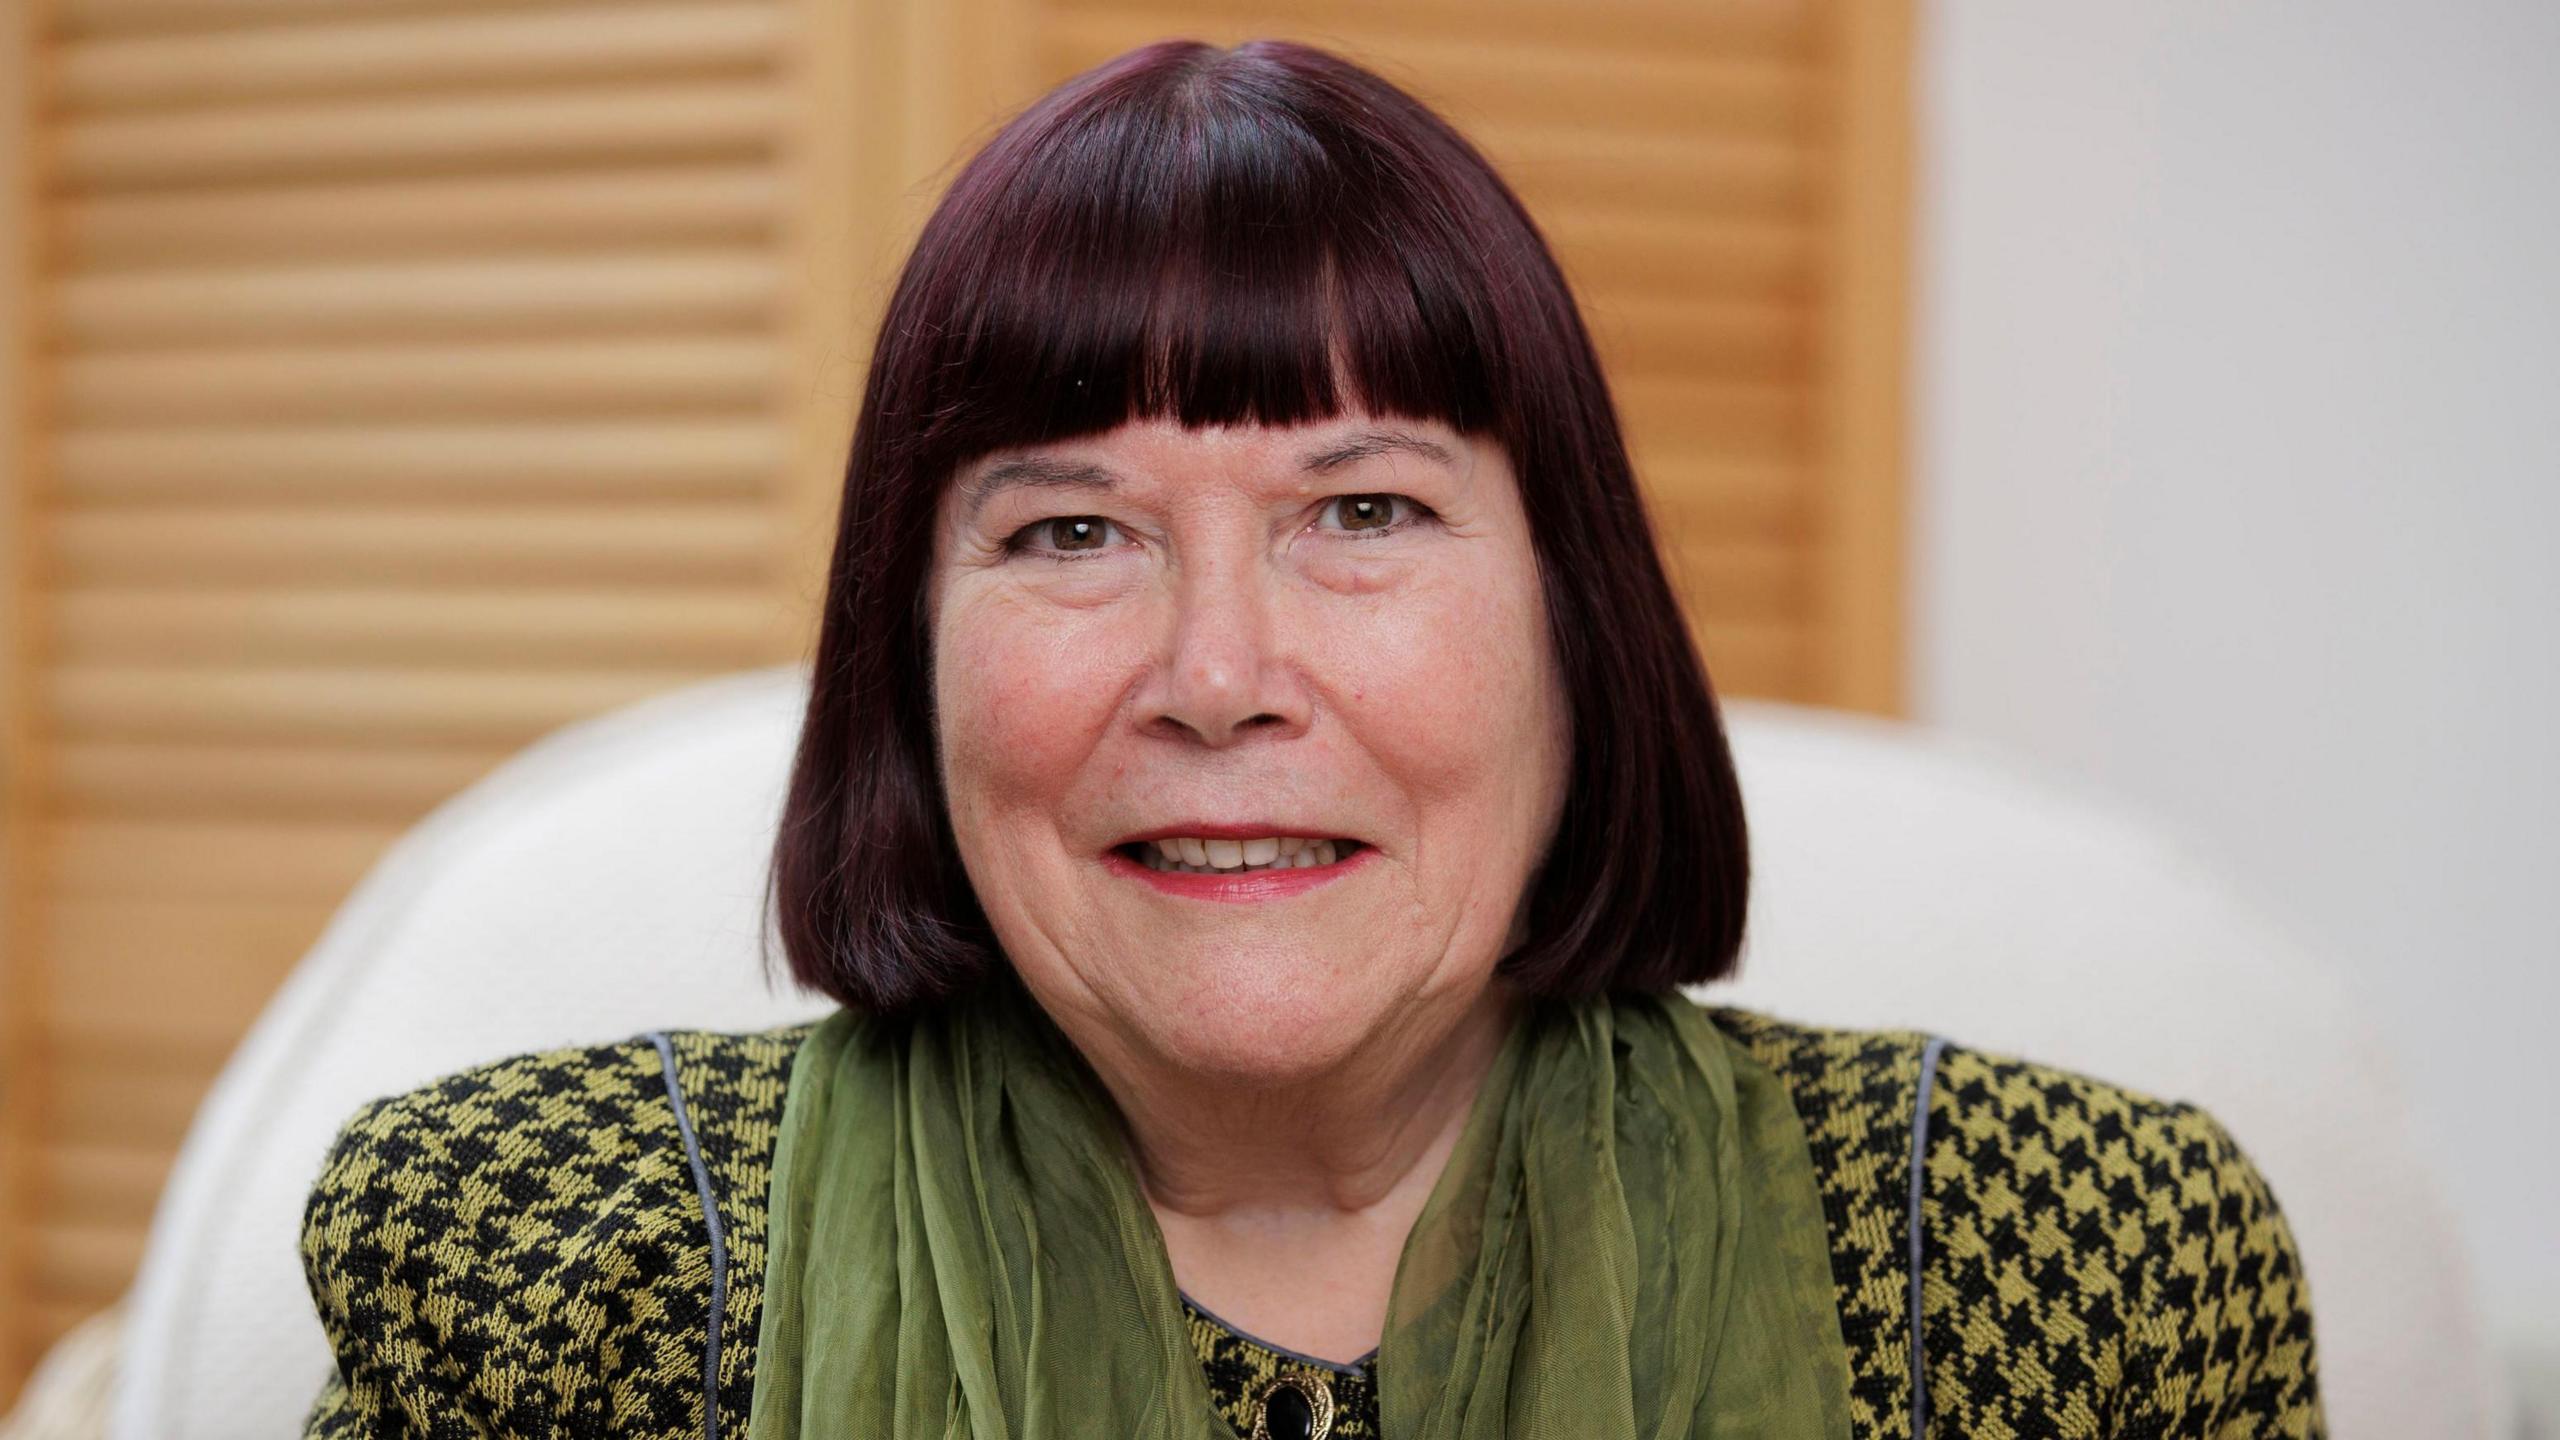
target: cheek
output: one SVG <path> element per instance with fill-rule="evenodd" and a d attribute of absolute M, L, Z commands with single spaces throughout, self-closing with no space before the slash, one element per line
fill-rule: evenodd
<path fill-rule="evenodd" d="M 1035 614 L 1002 595 L 956 597 L 942 610 L 935 636 L 934 682 L 945 788 L 956 811 L 971 817 L 1022 809 L 1045 809 L 1072 784 L 1109 714 L 1115 687 L 1110 677 L 1118 648 L 1107 628 L 1089 617 L 1048 609 Z"/>
<path fill-rule="evenodd" d="M 1345 678 L 1339 687 L 1365 747 L 1409 795 L 1439 810 L 1439 824 L 1483 824 L 1535 808 L 1546 779 L 1540 757 L 1555 741 L 1543 622 L 1534 588 L 1509 575 L 1477 575 L 1432 584 L 1375 610 L 1342 661 Z M 1427 830 L 1436 822 L 1427 812 L 1417 817 Z"/>

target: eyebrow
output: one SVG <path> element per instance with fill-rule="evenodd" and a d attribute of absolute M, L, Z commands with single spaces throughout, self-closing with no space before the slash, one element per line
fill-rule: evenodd
<path fill-rule="evenodd" d="M 1035 456 L 1006 457 L 987 466 L 966 484 L 964 498 L 966 512 L 974 518 L 987 502 L 1005 490 L 1025 486 L 1109 490 L 1119 482 L 1116 473 L 1100 465 Z"/>
<path fill-rule="evenodd" d="M 992 462 L 965 484 L 963 496 L 966 512 L 974 517 L 996 495 L 1017 487 L 1061 488 L 1108 491 L 1119 483 L 1119 474 L 1099 464 L 1040 456 L 1015 456 Z M 1301 461 L 1302 472 L 1321 474 L 1379 454 L 1410 453 L 1454 470 L 1457 464 L 1446 446 L 1403 430 L 1366 430 L 1304 455 Z"/>
<path fill-rule="evenodd" d="M 1301 464 L 1306 472 L 1323 473 L 1360 459 L 1387 453 L 1411 453 L 1454 470 L 1457 465 L 1447 448 L 1429 439 L 1401 430 L 1370 430 L 1356 433 L 1337 445 L 1308 455 Z"/>

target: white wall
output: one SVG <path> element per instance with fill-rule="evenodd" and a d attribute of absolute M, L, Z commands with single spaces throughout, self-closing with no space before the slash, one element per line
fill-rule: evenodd
<path fill-rule="evenodd" d="M 1914 713 L 2080 776 L 2171 826 L 2342 970 L 2396 1039 L 2423 1133 L 2468 1224 L 2481 1292 L 2507 1335 L 2560 1346 L 2560 183 L 2560 3 L 1945 0 L 1924 9 L 1920 70 Z"/>

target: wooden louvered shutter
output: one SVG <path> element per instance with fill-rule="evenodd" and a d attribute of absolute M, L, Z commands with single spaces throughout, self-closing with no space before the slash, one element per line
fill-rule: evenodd
<path fill-rule="evenodd" d="M 696 678 L 805 653 L 864 343 L 902 250 L 961 148 L 993 118 L 1073 70 L 1162 35 L 1296 35 L 1372 62 L 1478 137 L 1539 217 L 1586 301 L 1716 680 L 1724 693 L 1897 709 L 1903 0 L 1328 0 L 1278 5 L 1065 0 L 31 0 L 0 35 L 5 327 L 0 653 L 6 898 L 0 980 L 0 1398 L 50 1340 L 124 1289 L 176 1141 L 224 1055 L 366 865 L 424 811 L 548 728 Z"/>
<path fill-rule="evenodd" d="M 6 995 L 4 1394 L 43 1345 L 125 1288 L 174 1146 L 227 1051 L 366 866 L 424 811 L 548 729 L 686 682 L 804 653 L 854 388 L 855 275 L 880 242 L 857 242 L 850 18 L 791 0 L 475 4 L 304 0 L 56 0 L 11 14 L 12 236 L 27 247 L 9 290 L 16 353 L 8 792 L 11 852 Z"/>

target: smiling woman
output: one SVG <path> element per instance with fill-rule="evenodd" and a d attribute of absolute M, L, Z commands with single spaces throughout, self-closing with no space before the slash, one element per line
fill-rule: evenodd
<path fill-rule="evenodd" d="M 928 594 L 942 785 L 970 886 L 1010 967 L 1093 1064 L 1139 1140 L 1135 1154 L 1185 1294 L 1306 1353 L 1352 1357 L 1377 1341 L 1399 1250 L 1429 1186 L 1424 1156 L 1450 1143 L 1523 995 L 1490 972 L 1525 939 L 1527 891 L 1563 808 L 1569 725 L 1546 631 L 1534 538 L 1501 443 L 1418 419 L 1393 429 L 1359 413 L 1301 425 L 1188 427 L 1153 419 L 1047 447 L 1045 463 L 1115 476 L 1106 488 L 1008 487 L 972 514 L 964 499 L 946 507 Z"/>
<path fill-rule="evenodd" d="M 2202 1110 L 1909 1031 L 1830 1031 L 1683 996 L 1735 967 L 1750 876 L 1743 809 L 1714 697 L 1664 574 L 1601 370 L 1563 277 L 1510 190 L 1445 122 L 1371 73 L 1301 45 L 1165 43 L 1125 55 L 1042 98 L 973 157 L 926 226 L 884 318 L 851 452 L 811 688 L 774 853 L 774 904 L 791 973 L 840 1005 L 814 1025 L 521 1056 L 370 1107 L 349 1122 L 311 1201 L 304 1256 L 341 1360 L 310 1433 L 824 1437 L 1285 1437 L 1289 1440 L 2320 1434 L 2309 1308 L 2283 1214 L 2238 1145 Z"/>
<path fill-rule="evenodd" d="M 1710 688 L 1659 560 L 1603 373 L 1567 283 L 1519 202 L 1471 145 L 1425 108 L 1369 73 L 1308 48 L 1274 43 L 1222 51 L 1171 44 L 1138 51 L 1058 88 L 1015 119 L 966 165 L 921 234 L 884 317 L 854 441 L 794 805 L 833 807 L 787 834 L 776 868 L 784 938 L 799 978 L 879 1014 L 935 1003 L 1013 957 L 985 922 L 983 885 L 945 801 L 947 720 L 987 724 L 1000 701 L 1042 728 L 1112 702 L 1157 707 L 1201 684 L 1300 687 L 1293 704 L 1334 716 L 1300 738 L 1329 747 L 1385 716 L 1452 768 L 1481 753 L 1527 764 L 1509 779 L 1520 832 L 1551 808 L 1555 834 L 1485 832 L 1546 861 L 1533 888 L 1524 856 L 1492 922 L 1497 942 L 1519 908 L 1526 934 L 1506 973 L 1541 994 L 1656 991 L 1725 974 L 1742 936 L 1748 875 L 1742 808 Z M 1292 748 L 1199 733 L 1191 795 L 1123 796 L 1081 820 L 1233 819 L 1234 795 L 1272 783 L 1382 821 L 1396 791 L 1274 754 Z M 1248 700 L 1252 714 L 1208 719 L 1273 739 L 1292 722 Z M 937 646 L 1043 646 L 1039 667 Z M 869 865 L 848 893 L 846 857 L 869 850 L 899 858 Z M 1009 632 L 972 624 L 984 605 L 1018 622 Z M 955 678 L 987 688 L 956 705 L 942 688 Z M 1450 808 L 1412 825 L 1479 826 Z M 1153 680 L 1128 672 L 1153 640 Z"/>

